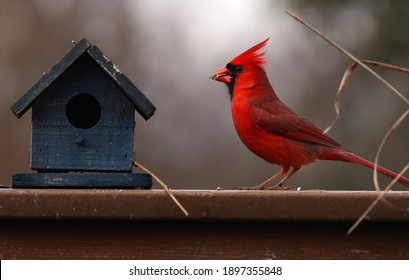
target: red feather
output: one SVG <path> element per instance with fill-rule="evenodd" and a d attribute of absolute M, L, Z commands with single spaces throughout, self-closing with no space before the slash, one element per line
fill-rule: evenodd
<path fill-rule="evenodd" d="M 264 189 L 266 184 L 281 175 L 287 173 L 289 169 L 294 168 L 277 186 L 280 186 L 299 169 L 303 166 L 317 160 L 331 160 L 351 162 L 373 169 L 375 164 L 346 150 L 312 123 L 297 114 L 280 101 L 269 82 L 263 67 L 265 62 L 264 53 L 259 51 L 266 45 L 268 38 L 233 59 L 225 67 L 218 70 L 211 78 L 227 84 L 232 96 L 232 101 L 231 105 L 233 122 L 240 139 L 251 151 L 268 162 L 281 166 L 281 172 L 275 175 L 258 186 L 258 189 Z M 398 174 L 383 167 L 378 167 L 377 171 L 391 178 L 395 178 Z M 397 181 L 409 188 L 409 178 L 402 177 Z"/>
<path fill-rule="evenodd" d="M 316 126 L 302 117 L 296 114 L 282 103 L 279 101 L 274 101 L 272 102 L 263 102 L 257 105 L 253 103 L 254 109 L 252 112 L 256 127 L 268 133 L 276 134 L 293 140 L 309 142 L 310 143 L 323 145 L 331 147 L 339 147 L 340 145 L 331 138 L 325 134 Z M 277 110 L 279 108 L 282 110 Z"/>
<path fill-rule="evenodd" d="M 265 52 L 259 52 L 267 43 L 269 39 L 269 38 L 265 39 L 265 40 L 249 49 L 238 56 L 229 63 L 233 64 L 237 64 L 239 65 L 244 61 L 248 64 L 253 64 L 258 66 L 262 68 L 265 63 L 265 59 L 264 58 Z"/>

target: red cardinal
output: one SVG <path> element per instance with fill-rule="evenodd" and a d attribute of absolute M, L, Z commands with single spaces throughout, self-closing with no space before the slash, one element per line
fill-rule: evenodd
<path fill-rule="evenodd" d="M 288 179 L 303 166 L 318 160 L 330 160 L 350 162 L 374 169 L 374 164 L 345 149 L 312 123 L 297 114 L 288 107 L 278 98 L 269 81 L 264 70 L 264 53 L 258 52 L 266 45 L 268 38 L 238 56 L 231 61 L 225 66 L 214 73 L 211 79 L 227 84 L 231 100 L 232 117 L 236 131 L 244 144 L 254 153 L 268 162 L 280 166 L 282 170 L 253 189 L 265 189 L 268 184 L 282 175 L 287 174 L 278 184 L 270 189 L 281 188 Z M 378 165 L 377 171 L 391 178 L 395 178 L 398 174 Z M 409 178 L 402 177 L 397 181 L 409 188 Z"/>

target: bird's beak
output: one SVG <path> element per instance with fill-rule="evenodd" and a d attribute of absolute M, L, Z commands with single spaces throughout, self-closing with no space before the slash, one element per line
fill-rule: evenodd
<path fill-rule="evenodd" d="M 215 72 L 210 78 L 211 79 L 228 84 L 231 82 L 232 78 L 230 71 L 227 68 L 223 67 Z"/>

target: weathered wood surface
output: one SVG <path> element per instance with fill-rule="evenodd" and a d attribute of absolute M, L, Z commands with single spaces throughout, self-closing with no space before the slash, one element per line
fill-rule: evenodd
<path fill-rule="evenodd" d="M 333 259 L 409 259 L 409 212 L 396 207 L 407 209 L 409 204 L 409 192 L 391 192 L 386 196 L 395 208 L 381 202 L 351 236 L 346 236 L 346 231 L 378 194 L 371 192 L 303 191 L 299 192 L 285 191 L 174 191 L 175 195 L 190 213 L 190 217 L 185 217 L 164 192 L 156 190 L 19 190 L 1 189 L 0 194 L 0 258 L 51 259 Z"/>
<path fill-rule="evenodd" d="M 99 190 L 65 189 L 46 190 L 36 189 L 0 189 L 0 218 L 7 219 L 19 218 L 40 219 L 55 219 L 58 212 L 58 219 L 75 219 L 164 220 L 164 219 L 185 221 L 190 220 L 210 221 L 214 220 L 288 222 L 346 222 L 353 223 L 377 197 L 377 192 L 367 191 L 359 192 L 353 191 L 203 191 L 173 190 L 174 194 L 189 212 L 190 216 L 187 219 L 163 190 L 113 190 L 103 189 Z M 409 192 L 389 192 L 385 197 L 394 207 L 381 202 L 373 209 L 366 220 L 373 222 L 409 222 L 409 211 L 405 210 L 409 208 Z"/>
<path fill-rule="evenodd" d="M 134 128 L 135 124 L 134 117 L 134 105 L 122 92 L 90 56 L 84 54 L 80 57 L 55 81 L 38 97 L 32 111 L 32 138 L 30 162 L 32 169 L 41 170 L 49 169 L 54 170 L 122 171 L 126 172 L 132 170 Z M 101 107 L 101 117 L 95 126 L 87 129 L 82 129 L 71 124 L 66 114 L 67 105 L 73 98 L 78 97 L 79 93 L 90 94 Z M 93 108 L 83 108 L 85 115 L 77 113 L 79 118 L 90 117 Z"/>
<path fill-rule="evenodd" d="M 0 238 L 0 259 L 7 259 L 409 259 L 409 225 L 396 223 L 365 224 L 360 227 L 350 236 L 346 236 L 345 232 L 349 225 L 344 223 L 309 223 L 209 222 L 133 221 L 125 222 L 109 221 L 99 222 L 91 221 L 83 222 L 55 221 L 51 222 L 3 221 L 1 225 Z"/>
<path fill-rule="evenodd" d="M 132 102 L 136 111 L 147 121 L 155 112 L 156 108 L 144 94 L 124 75 L 119 70 L 102 52 L 98 47 L 92 45 L 87 52 L 102 69 L 104 69 L 106 75 L 108 75 L 122 91 Z"/>
<path fill-rule="evenodd" d="M 12 184 L 13 188 L 37 188 L 80 188 L 84 189 L 89 188 L 117 188 L 126 189 L 133 188 L 150 189 L 152 186 L 152 178 L 150 175 L 143 173 L 16 173 L 12 175 Z"/>

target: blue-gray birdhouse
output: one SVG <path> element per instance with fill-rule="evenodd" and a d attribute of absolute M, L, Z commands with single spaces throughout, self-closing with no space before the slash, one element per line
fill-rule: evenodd
<path fill-rule="evenodd" d="M 153 114 L 156 108 L 135 85 L 103 54 L 99 48 L 82 39 L 33 86 L 12 105 L 11 109 L 17 117 L 21 117 L 28 109 L 32 107 L 32 131 L 30 155 L 30 167 L 39 173 L 13 174 L 13 187 L 46 187 L 50 186 L 87 187 L 135 187 L 150 188 L 152 178 L 146 174 L 132 174 L 133 161 L 134 109 L 147 121 Z"/>

